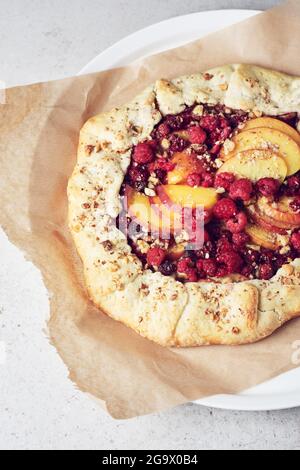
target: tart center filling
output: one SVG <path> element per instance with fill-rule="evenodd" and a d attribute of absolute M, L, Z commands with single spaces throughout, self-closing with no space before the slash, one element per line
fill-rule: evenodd
<path fill-rule="evenodd" d="M 121 192 L 124 210 L 120 217 L 125 220 L 126 234 L 134 251 L 147 268 L 160 271 L 164 275 L 171 275 L 184 282 L 196 282 L 239 275 L 237 279 L 270 279 L 285 264 L 300 256 L 300 140 L 298 117 L 296 113 L 275 117 L 260 116 L 220 106 L 196 105 L 177 115 L 166 115 L 154 130 L 149 140 L 139 144 L 133 149 L 131 162 Z"/>

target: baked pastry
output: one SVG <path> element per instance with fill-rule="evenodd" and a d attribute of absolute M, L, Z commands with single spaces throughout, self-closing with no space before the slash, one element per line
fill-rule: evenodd
<path fill-rule="evenodd" d="M 266 337 L 286 322 L 300 315 L 300 79 L 250 65 L 228 65 L 206 72 L 169 81 L 160 79 L 129 104 L 89 119 L 81 131 L 77 163 L 68 185 L 69 211 L 69 226 L 83 264 L 87 290 L 93 302 L 114 319 L 122 322 L 141 335 L 162 345 L 184 347 L 217 344 L 235 345 L 254 342 Z"/>

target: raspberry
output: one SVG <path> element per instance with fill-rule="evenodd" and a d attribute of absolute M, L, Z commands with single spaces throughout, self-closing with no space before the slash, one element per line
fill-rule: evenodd
<path fill-rule="evenodd" d="M 248 223 L 246 214 L 243 212 L 239 212 L 236 217 L 229 220 L 227 222 L 226 226 L 229 231 L 234 234 L 238 234 L 241 232 L 243 232 L 247 224 Z"/>
<path fill-rule="evenodd" d="M 218 267 L 216 261 L 212 259 L 209 259 L 205 260 L 201 260 L 202 262 L 202 271 L 209 277 L 213 277 L 216 275 Z"/>
<path fill-rule="evenodd" d="M 201 118 L 200 124 L 202 128 L 210 132 L 214 131 L 217 129 L 218 125 L 218 117 L 212 115 L 208 115 Z"/>
<path fill-rule="evenodd" d="M 169 260 L 166 260 L 162 262 L 159 267 L 159 272 L 164 275 L 166 276 L 174 274 L 176 271 L 176 265 Z"/>
<path fill-rule="evenodd" d="M 210 173 L 206 172 L 202 174 L 202 186 L 208 188 L 213 187 L 214 185 L 214 175 Z"/>
<path fill-rule="evenodd" d="M 181 152 L 188 146 L 188 142 L 184 139 L 177 135 L 173 134 L 170 138 L 169 140 L 170 142 L 170 150 L 173 152 Z"/>
<path fill-rule="evenodd" d="M 291 243 L 294 248 L 298 251 L 300 251 L 300 232 L 296 232 L 292 234 L 291 239 Z"/>
<path fill-rule="evenodd" d="M 188 129 L 188 133 L 189 139 L 192 144 L 197 144 L 202 145 L 205 141 L 207 137 L 206 133 L 202 128 L 197 126 L 193 126 Z"/>
<path fill-rule="evenodd" d="M 235 180 L 235 175 L 231 173 L 225 172 L 217 175 L 215 179 L 215 185 L 214 183 L 215 188 L 222 188 L 229 192 L 232 184 Z"/>
<path fill-rule="evenodd" d="M 170 129 L 169 125 L 165 123 L 161 123 L 157 129 L 157 134 L 159 138 L 165 138 L 169 135 L 171 130 Z"/>
<path fill-rule="evenodd" d="M 187 185 L 192 186 L 190 187 L 200 186 L 202 180 L 202 176 L 198 173 L 191 173 L 187 178 Z"/>
<path fill-rule="evenodd" d="M 280 186 L 280 182 L 277 180 L 273 178 L 262 178 L 257 182 L 256 186 L 258 190 L 262 195 L 266 197 L 273 196 L 278 192 Z"/>
<path fill-rule="evenodd" d="M 267 263 L 260 265 L 258 275 L 259 279 L 264 280 L 268 280 L 272 278 L 274 274 L 274 269 L 272 265 L 268 263 Z"/>
<path fill-rule="evenodd" d="M 188 268 L 193 267 L 193 264 L 190 258 L 188 257 L 185 258 L 182 258 L 178 261 L 177 266 L 177 271 L 178 273 L 182 273 L 184 274 Z"/>
<path fill-rule="evenodd" d="M 153 247 L 151 248 L 150 248 L 147 254 L 147 263 L 151 266 L 156 266 L 156 267 L 161 265 L 165 259 L 166 257 L 166 251 L 163 249 L 159 247 Z"/>
<path fill-rule="evenodd" d="M 216 204 L 213 211 L 214 211 L 214 215 L 219 219 L 224 220 L 228 220 L 233 217 L 237 214 L 237 207 L 235 203 L 232 199 L 226 198 L 219 200 Z"/>
<path fill-rule="evenodd" d="M 300 198 L 299 196 L 295 198 L 290 204 L 290 206 L 293 211 L 294 212 L 300 214 Z"/>
<path fill-rule="evenodd" d="M 140 164 L 144 164 L 149 163 L 154 160 L 154 155 L 153 150 L 149 144 L 149 143 L 144 142 L 137 145 L 134 150 L 133 155 L 133 160 L 138 163 Z"/>
<path fill-rule="evenodd" d="M 198 274 L 196 269 L 194 268 L 190 268 L 186 270 L 185 274 L 187 281 L 192 282 L 197 282 L 198 280 Z"/>
<path fill-rule="evenodd" d="M 287 179 L 287 181 L 286 192 L 288 196 L 295 196 L 300 194 L 300 175 L 296 175 Z"/>
<path fill-rule="evenodd" d="M 229 252 L 234 251 L 234 248 L 231 242 L 224 236 L 223 236 L 218 240 L 217 245 L 217 253 L 221 255 L 221 254 Z"/>
<path fill-rule="evenodd" d="M 217 257 L 218 264 L 225 265 L 228 274 L 236 273 L 240 272 L 243 262 L 241 258 L 236 252 L 232 251 L 233 252 L 229 252 L 221 254 Z"/>
<path fill-rule="evenodd" d="M 149 164 L 148 168 L 150 172 L 157 171 L 155 170 L 160 170 L 168 172 L 173 170 L 174 169 L 176 165 L 170 161 L 167 160 L 163 158 L 159 158 L 153 162 Z"/>
<path fill-rule="evenodd" d="M 245 202 L 250 200 L 253 190 L 253 186 L 250 180 L 246 179 L 247 178 L 243 178 L 241 179 L 236 181 L 231 185 L 229 194 L 231 198 L 235 200 L 239 200 L 239 199 Z"/>
<path fill-rule="evenodd" d="M 187 281 L 191 282 L 195 282 L 198 280 L 198 276 L 196 268 L 193 267 L 193 263 L 191 259 L 189 258 L 183 258 L 178 261 L 177 267 L 177 271 L 179 274 L 183 274 Z"/>
<path fill-rule="evenodd" d="M 230 274 L 226 266 L 225 265 L 223 266 L 219 266 L 217 270 L 217 272 L 215 276 L 215 277 L 220 278 L 224 277 Z"/>
<path fill-rule="evenodd" d="M 246 244 L 250 242 L 250 238 L 248 234 L 244 232 L 239 233 L 233 234 L 232 240 L 234 244 L 237 248 L 243 248 Z"/>
<path fill-rule="evenodd" d="M 142 168 L 135 167 L 131 167 L 129 170 L 129 178 L 132 186 L 138 191 L 142 192 L 145 188 L 147 185 L 149 176 L 149 172 L 146 169 Z"/>

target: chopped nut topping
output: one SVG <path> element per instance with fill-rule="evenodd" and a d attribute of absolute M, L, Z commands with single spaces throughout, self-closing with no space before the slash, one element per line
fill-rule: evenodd
<path fill-rule="evenodd" d="M 165 139 L 163 139 L 161 143 L 162 148 L 166 150 L 170 148 L 170 144 L 169 140 Z"/>
<path fill-rule="evenodd" d="M 150 248 L 150 246 L 145 240 L 141 239 L 136 242 L 136 244 L 138 249 L 142 254 L 146 254 L 149 250 Z"/>
<path fill-rule="evenodd" d="M 256 117 L 262 117 L 263 114 L 262 111 L 258 110 L 259 109 L 254 109 L 253 112 Z"/>
<path fill-rule="evenodd" d="M 105 240 L 102 244 L 105 250 L 107 251 L 111 251 L 113 249 L 113 245 L 108 239 L 106 242 Z"/>
<path fill-rule="evenodd" d="M 183 230 L 179 235 L 175 237 L 175 240 L 177 244 L 179 244 L 185 241 L 189 241 L 190 238 L 188 233 L 187 232 Z"/>
<path fill-rule="evenodd" d="M 224 84 L 220 84 L 219 87 L 222 91 L 227 91 L 228 89 L 228 83 L 222 83 Z"/>
<path fill-rule="evenodd" d="M 209 81 L 210 80 L 214 78 L 214 77 L 213 75 L 209 73 L 205 73 L 203 76 L 205 80 Z"/>
<path fill-rule="evenodd" d="M 227 155 L 234 150 L 235 146 L 235 144 L 232 140 L 228 139 L 226 139 L 224 143 L 224 149 L 225 155 Z"/>
<path fill-rule="evenodd" d="M 288 253 L 289 253 L 290 249 L 290 247 L 288 246 L 284 246 L 280 251 L 279 253 L 282 255 L 284 255 Z"/>
<path fill-rule="evenodd" d="M 144 192 L 147 196 L 152 197 L 154 197 L 156 194 L 154 190 L 149 188 L 148 186 L 147 188 L 145 188 Z"/>
<path fill-rule="evenodd" d="M 194 115 L 199 116 L 203 116 L 204 112 L 204 108 L 203 105 L 198 105 L 194 108 L 193 113 Z"/>
<path fill-rule="evenodd" d="M 217 188 L 216 191 L 217 194 L 222 194 L 226 192 L 227 191 L 223 188 Z"/>
<path fill-rule="evenodd" d="M 221 168 L 221 166 L 222 166 L 224 162 L 220 159 L 216 159 L 215 162 L 215 164 L 217 168 Z"/>
<path fill-rule="evenodd" d="M 86 153 L 89 155 L 91 155 L 94 150 L 95 147 L 92 145 L 87 145 L 86 148 Z"/>

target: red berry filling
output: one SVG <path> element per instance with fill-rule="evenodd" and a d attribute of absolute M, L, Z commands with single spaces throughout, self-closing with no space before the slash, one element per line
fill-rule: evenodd
<path fill-rule="evenodd" d="M 231 173 L 224 172 L 217 175 L 215 179 L 215 185 L 214 183 L 215 188 L 222 188 L 226 191 L 229 192 L 231 187 L 235 180 L 235 175 Z"/>
<path fill-rule="evenodd" d="M 274 269 L 272 265 L 273 264 L 267 263 L 263 264 L 259 267 L 259 276 L 258 274 L 259 279 L 264 280 L 268 280 L 272 278 L 274 274 Z"/>
<path fill-rule="evenodd" d="M 245 178 L 243 178 L 232 183 L 229 193 L 230 197 L 235 200 L 239 200 L 239 199 L 245 202 L 249 201 L 251 198 L 253 191 L 253 186 L 251 181 Z"/>
<path fill-rule="evenodd" d="M 166 257 L 166 251 L 163 249 L 159 247 L 153 247 L 152 249 L 151 247 L 147 254 L 147 262 L 150 266 L 154 266 L 157 267 L 161 265 L 165 259 Z"/>
<path fill-rule="evenodd" d="M 133 161 L 134 161 L 139 164 L 146 164 L 151 162 L 154 158 L 154 154 L 152 146 L 147 143 L 139 143 L 135 148 L 133 154 Z"/>
<path fill-rule="evenodd" d="M 223 199 L 220 199 L 216 204 L 214 208 L 214 214 L 217 219 L 224 220 L 228 220 L 237 215 L 237 207 L 235 203 L 232 199 L 226 198 Z"/>
<path fill-rule="evenodd" d="M 238 234 L 242 232 L 243 232 L 246 227 L 248 222 L 246 214 L 243 212 L 241 212 L 237 214 L 237 216 L 227 221 L 226 228 L 233 234 Z"/>
<path fill-rule="evenodd" d="M 236 252 L 232 251 L 226 253 L 220 254 L 217 258 L 218 263 L 226 269 L 227 274 L 239 273 L 241 269 L 243 264 L 243 260 L 242 259 Z"/>
<path fill-rule="evenodd" d="M 263 178 L 258 181 L 256 185 L 258 190 L 263 196 L 267 197 L 271 196 L 275 196 L 278 191 L 280 186 L 280 182 L 278 180 L 271 178 Z"/>
<path fill-rule="evenodd" d="M 188 133 L 189 139 L 192 144 L 202 144 L 206 141 L 207 135 L 206 133 L 201 127 L 197 126 L 193 126 L 188 129 Z"/>
<path fill-rule="evenodd" d="M 191 187 L 195 187 L 200 186 L 202 179 L 202 175 L 198 173 L 193 173 L 189 175 L 188 174 L 187 180 L 187 184 Z"/>
<path fill-rule="evenodd" d="M 290 206 L 293 211 L 294 212 L 298 214 L 300 214 L 300 198 L 299 196 L 295 198 L 290 204 Z"/>
<path fill-rule="evenodd" d="M 291 239 L 291 243 L 294 249 L 298 251 L 300 251 L 300 232 L 296 232 L 292 234 Z"/>
<path fill-rule="evenodd" d="M 231 138 L 239 125 L 249 119 L 249 115 L 242 111 L 227 110 L 223 105 L 211 106 L 203 104 L 201 113 L 196 111 L 196 106 L 188 107 L 181 114 L 165 116 L 151 134 L 152 139 L 138 144 L 133 149 L 131 162 L 126 177 L 126 183 L 136 191 L 145 194 L 151 199 L 151 191 L 155 193 L 156 185 L 182 184 L 195 188 L 218 188 L 218 200 L 214 207 L 204 211 L 203 247 L 197 247 L 199 226 L 198 212 L 193 211 L 189 227 L 187 231 L 188 240 L 177 241 L 175 233 L 171 234 L 170 240 L 160 240 L 159 247 L 157 241 L 158 235 L 146 234 L 148 250 L 139 249 L 139 241 L 129 234 L 129 241 L 133 249 L 150 268 L 166 276 L 172 276 L 184 282 L 196 282 L 202 280 L 240 274 L 250 279 L 270 280 L 283 265 L 300 256 L 300 225 L 297 221 L 300 214 L 300 172 L 287 178 L 284 183 L 272 178 L 261 178 L 255 185 L 248 179 L 229 172 L 222 173 L 218 172 L 220 158 L 219 154 L 226 139 Z M 289 245 L 271 250 L 262 247 L 269 247 L 268 243 L 260 243 L 260 230 L 287 237 L 289 228 L 284 220 L 274 221 L 272 215 L 282 197 L 290 208 L 288 217 L 291 222 Z M 192 163 L 188 165 L 184 178 L 180 182 L 171 183 L 169 172 L 181 172 L 180 165 L 184 159 L 180 159 L 180 154 L 191 156 Z M 269 215 L 261 218 L 261 213 L 252 214 L 251 209 L 258 207 L 257 200 L 272 204 Z M 251 230 L 254 224 L 258 230 L 257 239 L 253 238 Z M 163 217 L 169 206 L 166 198 L 164 210 L 156 216 Z M 125 219 L 129 225 L 131 219 L 130 215 L 125 214 Z M 143 224 L 137 220 L 136 225 L 143 231 Z M 119 194 L 126 195 L 125 185 Z M 298 122 L 294 117 L 292 126 Z M 163 201 L 158 192 L 155 194 Z"/>

